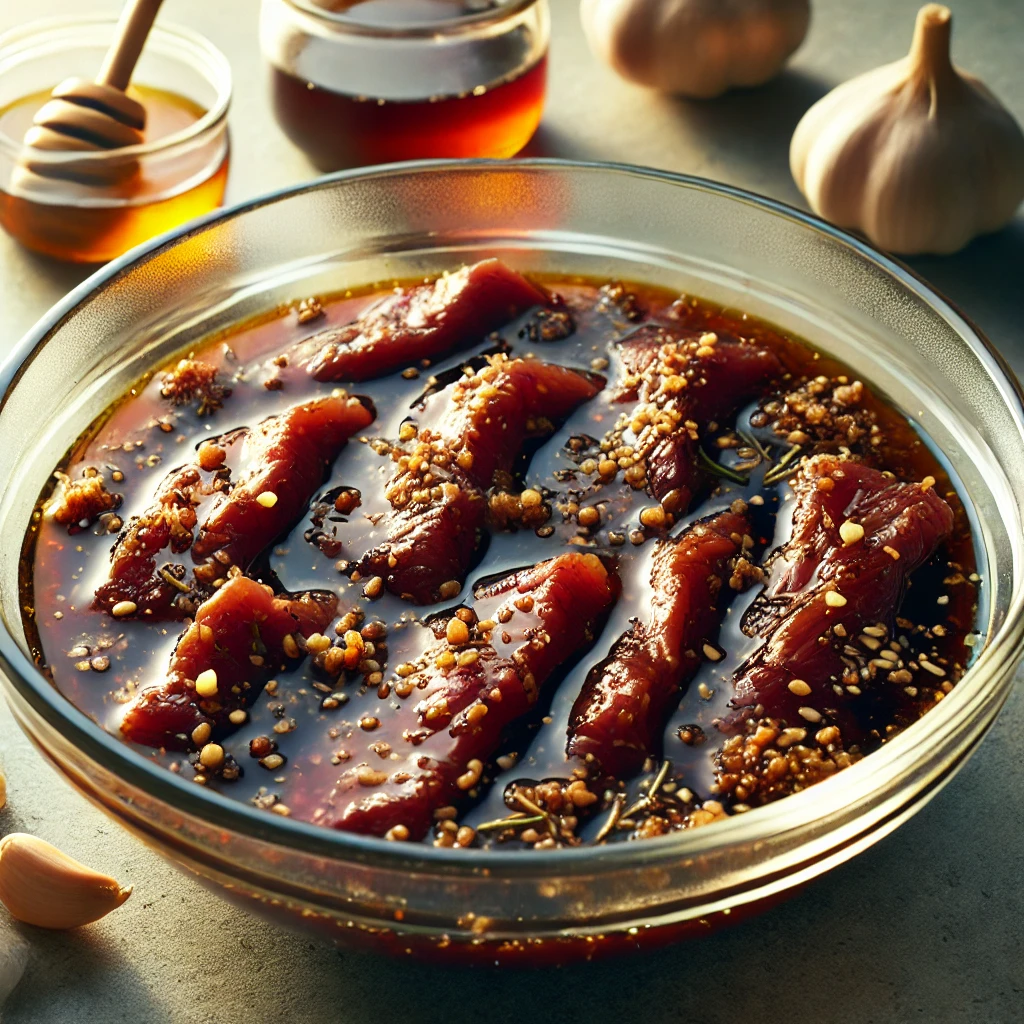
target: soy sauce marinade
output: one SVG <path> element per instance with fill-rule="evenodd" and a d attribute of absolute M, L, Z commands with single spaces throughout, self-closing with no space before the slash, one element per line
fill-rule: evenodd
<path fill-rule="evenodd" d="M 644 285 L 549 277 L 529 283 L 493 264 L 467 314 L 452 305 L 445 329 L 460 335 L 460 352 L 397 363 L 406 369 L 381 376 L 388 349 L 347 352 L 368 335 L 342 329 L 392 292 L 374 289 L 275 312 L 209 341 L 144 381 L 103 416 L 66 458 L 55 493 L 44 495 L 26 542 L 22 575 L 26 621 L 37 659 L 62 693 L 113 733 L 126 725 L 168 769 L 262 808 L 339 827 L 444 845 L 550 846 L 648 836 L 707 823 L 816 783 L 870 752 L 945 696 L 962 674 L 973 644 L 979 585 L 968 518 L 946 474 L 912 426 L 837 363 L 745 315 Z M 781 695 L 737 711 L 736 672 L 762 649 L 764 636 L 792 598 L 779 590 L 780 558 L 765 560 L 790 537 L 794 486 L 807 504 L 850 489 L 849 525 L 823 516 L 803 554 L 833 538 L 826 558 L 857 560 L 869 541 L 855 521 L 909 502 L 908 522 L 943 540 L 914 573 L 897 617 L 846 636 L 840 620 L 856 609 L 823 592 L 796 613 L 829 618 L 836 675 L 812 687 L 786 669 Z M 245 473 L 266 472 L 260 439 L 237 431 L 258 426 L 278 445 L 288 409 L 319 400 L 355 429 L 296 521 L 254 558 L 210 527 L 215 509 L 246 489 Z M 162 484 L 180 532 L 176 551 L 161 549 L 146 598 L 126 602 L 108 579 L 116 536 L 121 554 L 165 476 L 196 459 L 200 468 Z M 638 651 L 689 621 L 681 692 L 651 688 L 627 716 L 615 696 L 610 717 L 585 694 L 636 669 Z M 228 599 L 243 589 L 269 609 L 256 658 L 235 679 L 203 677 L 204 659 L 230 656 L 210 593 Z M 694 551 L 664 545 L 700 522 L 719 528 L 718 559 L 688 571 L 701 612 L 668 620 L 650 637 L 652 563 L 660 559 L 659 587 L 704 553 L 708 525 L 686 535 Z M 681 365 L 700 368 L 668 459 L 649 453 L 641 470 L 630 461 L 635 431 L 658 431 Z M 491 415 L 501 418 L 500 442 L 432 462 L 428 443 L 451 417 Z M 405 285 L 380 324 L 393 343 L 415 286 Z M 288 488 L 255 499 L 269 515 L 287 509 L 303 479 L 298 468 Z M 300 609 L 233 577 L 243 573 L 282 594 L 311 593 Z M 526 311 L 488 334 L 486 303 Z M 156 750 L 168 707 L 187 726 Z M 874 561 L 898 598 L 901 551 L 885 545 L 898 574 Z M 313 379 L 310 366 L 323 378 L 342 373 L 361 404 L 337 398 L 340 381 Z M 750 662 L 742 673 L 770 684 L 779 670 Z M 454 743 L 463 759 L 452 771 L 436 762 Z M 731 388 L 739 411 L 711 416 Z M 484 672 L 501 682 L 469 701 Z M 296 632 L 274 639 L 274 615 Z M 619 642 L 636 621 L 638 638 L 628 650 Z M 547 623 L 536 618 L 551 604 L 562 610 Z M 158 683 L 163 689 L 148 705 L 140 694 Z M 502 581 L 525 569 L 513 594 Z M 646 666 L 666 676 L 661 657 Z M 301 428 L 287 444 L 306 445 Z"/>

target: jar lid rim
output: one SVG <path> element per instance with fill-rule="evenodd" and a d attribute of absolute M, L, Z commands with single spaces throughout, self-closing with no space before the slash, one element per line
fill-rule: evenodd
<path fill-rule="evenodd" d="M 322 6 L 322 0 L 282 0 L 285 4 L 336 30 L 381 38 L 418 38 L 467 33 L 512 19 L 529 8 L 540 4 L 544 0 L 503 0 L 498 7 L 450 17 L 408 22 L 398 25 L 362 22 L 343 11 L 333 11 Z"/>

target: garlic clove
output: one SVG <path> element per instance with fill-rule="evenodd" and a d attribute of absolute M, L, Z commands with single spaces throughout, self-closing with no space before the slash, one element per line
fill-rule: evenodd
<path fill-rule="evenodd" d="M 666 92 L 696 98 L 714 98 L 731 88 L 761 85 L 776 75 L 805 37 L 810 19 L 810 0 L 581 0 L 580 16 L 586 38 L 593 53 L 625 79 Z"/>
<path fill-rule="evenodd" d="M 122 888 L 116 880 L 86 867 L 38 837 L 22 833 L 12 833 L 0 840 L 0 900 L 15 919 L 28 924 L 51 929 L 70 929 L 94 922 L 123 904 L 131 893 L 131 888 Z"/>
<path fill-rule="evenodd" d="M 6 806 L 7 798 L 7 788 L 6 779 L 2 771 L 0 771 L 0 811 Z"/>
<path fill-rule="evenodd" d="M 904 254 L 955 252 L 979 234 L 997 230 L 1010 220 L 1024 195 L 1024 133 L 1010 114 L 978 79 L 954 67 L 950 58 L 951 13 L 939 4 L 927 4 L 918 14 L 912 48 L 908 57 L 845 82 L 811 107 L 797 126 L 789 151 L 793 177 L 815 212 L 842 227 L 858 229 L 880 247 Z"/>

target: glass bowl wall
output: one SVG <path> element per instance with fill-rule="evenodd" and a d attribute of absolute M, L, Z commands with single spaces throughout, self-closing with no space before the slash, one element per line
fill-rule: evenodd
<path fill-rule="evenodd" d="M 721 185 L 622 166 L 521 161 L 407 164 L 337 175 L 235 208 L 135 251 L 89 279 L 29 332 L 0 380 L 0 613 L 0 664 L 14 711 L 23 728 L 76 787 L 163 853 L 231 897 L 303 927 L 401 952 L 504 960 L 570 958 L 696 932 L 759 908 L 877 841 L 922 806 L 974 751 L 1004 702 L 1022 652 L 1024 430 L 1020 397 L 1013 377 L 970 323 L 910 272 L 844 233 L 786 207 Z M 901 408 L 926 434 L 962 482 L 964 498 L 978 525 L 979 561 L 984 580 L 983 640 L 971 671 L 945 701 L 875 754 L 815 788 L 713 826 L 614 847 L 525 852 L 443 850 L 338 833 L 272 815 L 205 790 L 156 766 L 73 708 L 38 672 L 27 653 L 18 590 L 20 547 L 36 498 L 64 451 L 104 408 L 144 372 L 213 331 L 285 301 L 374 281 L 435 272 L 485 255 L 497 254 L 520 269 L 641 279 L 739 307 L 782 326 L 844 360 Z"/>

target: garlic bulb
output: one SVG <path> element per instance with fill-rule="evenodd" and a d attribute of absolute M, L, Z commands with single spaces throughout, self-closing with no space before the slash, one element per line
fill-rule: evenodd
<path fill-rule="evenodd" d="M 590 49 L 624 78 L 666 92 L 699 98 L 713 98 L 731 88 L 761 85 L 776 74 L 805 37 L 810 19 L 810 0 L 581 0 L 581 18 Z"/>
<path fill-rule="evenodd" d="M 919 11 L 910 56 L 845 82 L 810 108 L 798 125 L 791 141 L 790 162 L 794 179 L 815 212 L 842 227 L 859 229 L 876 245 L 900 254 L 951 253 L 961 248 L 976 235 L 997 230 L 1010 220 L 1024 195 L 1024 133 L 1010 114 L 978 79 L 953 67 L 950 57 L 951 14 L 946 7 L 930 3 Z"/>
<path fill-rule="evenodd" d="M 25 923 L 49 929 L 70 929 L 96 921 L 125 902 L 131 893 L 113 879 L 84 866 L 47 842 L 29 834 L 12 833 L 0 840 L 0 900 L 15 919 Z"/>

